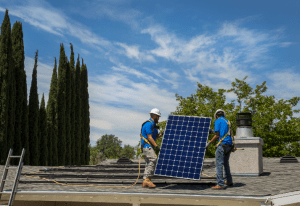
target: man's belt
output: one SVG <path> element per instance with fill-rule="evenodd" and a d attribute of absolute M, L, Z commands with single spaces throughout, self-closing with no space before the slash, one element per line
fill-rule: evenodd
<path fill-rule="evenodd" d="M 232 147 L 232 145 L 223 144 L 224 147 Z"/>

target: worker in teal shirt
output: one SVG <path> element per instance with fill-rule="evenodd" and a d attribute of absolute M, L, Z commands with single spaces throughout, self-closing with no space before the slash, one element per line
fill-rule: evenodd
<path fill-rule="evenodd" d="M 214 125 L 215 123 L 215 135 L 211 141 L 207 144 L 206 148 L 213 142 L 218 138 L 218 142 L 215 154 L 216 162 L 217 184 L 216 186 L 212 187 L 212 189 L 225 189 L 225 184 L 231 186 L 233 185 L 232 181 L 232 177 L 230 172 L 229 161 L 230 153 L 232 149 L 233 143 L 232 145 L 232 140 L 229 132 L 230 128 L 229 129 L 230 122 L 226 119 L 225 118 L 226 114 L 224 110 L 218 109 L 215 113 L 214 118 L 216 119 Z M 224 181 L 223 174 L 223 166 L 225 169 L 225 179 L 228 181 Z M 222 138 L 225 137 L 224 139 Z"/>
<path fill-rule="evenodd" d="M 142 184 L 142 188 L 143 187 L 155 188 L 156 186 L 151 182 L 151 178 L 154 174 L 155 168 L 157 161 L 157 157 L 154 150 L 159 151 L 161 151 L 159 147 L 156 143 L 156 138 L 159 138 L 163 136 L 163 134 L 158 135 L 158 132 L 156 126 L 161 115 L 160 111 L 156 108 L 155 108 L 150 111 L 150 119 L 143 123 L 141 130 L 141 148 L 145 157 L 145 162 L 147 163 L 145 169 L 143 178 L 144 180 Z M 143 140 L 146 139 L 147 141 Z"/>

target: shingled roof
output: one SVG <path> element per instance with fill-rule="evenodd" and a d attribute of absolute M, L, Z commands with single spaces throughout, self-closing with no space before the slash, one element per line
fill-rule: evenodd
<path fill-rule="evenodd" d="M 131 196 L 141 197 L 164 196 L 172 199 L 177 198 L 190 196 L 189 199 L 194 199 L 190 197 L 200 197 L 212 200 L 230 199 L 232 201 L 251 201 L 263 203 L 269 198 L 274 203 L 287 193 L 293 194 L 295 198 L 299 192 L 299 203 L 300 201 L 299 183 L 300 175 L 300 163 L 280 163 L 280 158 L 263 158 L 263 174 L 256 177 L 249 177 L 233 176 L 234 185 L 223 190 L 213 190 L 210 188 L 216 184 L 216 177 L 209 177 L 202 175 L 199 181 L 156 176 L 152 178 L 153 183 L 157 186 L 155 189 L 143 188 L 141 186 L 145 162 L 141 160 L 141 166 L 140 177 L 136 185 L 129 188 L 115 187 L 90 187 L 84 185 L 105 186 L 130 186 L 134 184 L 138 176 L 138 160 L 132 160 L 133 164 L 117 164 L 117 160 L 109 160 L 97 166 L 83 166 L 79 167 L 73 166 L 57 167 L 33 166 L 23 166 L 16 197 L 14 202 L 25 200 L 26 195 L 35 194 L 44 195 L 58 193 L 70 194 L 74 191 L 77 195 L 95 192 L 99 195 L 102 194 L 115 194 L 113 195 L 131 194 Z M 208 158 L 204 160 L 203 173 L 209 176 L 215 175 L 215 166 L 213 158 Z M 8 181 L 5 185 L 4 190 L 8 195 L 11 190 L 13 185 L 13 181 L 16 174 L 16 170 L 10 170 L 7 177 Z M 4 165 L 0 165 L 0 172 L 3 173 Z M 69 185 L 63 185 L 53 182 L 53 180 L 61 183 Z M 28 173 L 38 172 L 32 175 Z M 143 197 L 139 201 L 141 205 Z M 25 175 L 30 176 L 35 178 L 26 177 Z M 268 202 L 263 204 L 268 206 Z M 47 180 L 40 178 L 46 178 Z"/>

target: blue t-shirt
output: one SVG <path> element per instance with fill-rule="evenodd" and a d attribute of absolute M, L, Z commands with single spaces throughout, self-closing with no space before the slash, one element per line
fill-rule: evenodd
<path fill-rule="evenodd" d="M 147 122 L 143 125 L 142 130 L 142 136 L 150 142 L 147 137 L 147 134 L 151 134 L 154 141 L 156 140 L 156 135 L 157 137 L 158 132 L 156 128 L 155 127 L 152 135 L 153 126 L 154 127 L 156 125 L 151 118 L 149 120 L 152 122 Z M 144 148 L 146 148 L 151 147 L 147 142 L 144 146 Z M 141 144 L 142 145 L 144 144 L 144 140 L 142 137 Z"/>
<path fill-rule="evenodd" d="M 228 133 L 228 130 L 229 128 L 227 123 L 230 123 L 223 117 L 218 118 L 220 119 L 215 120 L 214 125 L 215 123 L 215 132 L 219 132 L 220 136 L 218 140 L 218 144 L 222 138 Z M 223 140 L 222 142 L 223 144 L 232 145 L 232 140 L 230 136 L 231 135 L 227 135 Z M 221 143 L 220 144 L 221 146 Z"/>

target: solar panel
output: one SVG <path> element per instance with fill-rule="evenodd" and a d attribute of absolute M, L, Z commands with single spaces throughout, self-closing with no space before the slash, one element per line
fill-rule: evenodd
<path fill-rule="evenodd" d="M 162 141 L 161 148 L 158 158 L 154 175 L 173 177 L 189 179 L 200 180 L 203 162 L 205 154 L 205 148 L 209 133 L 211 118 L 207 117 L 186 116 L 176 115 L 169 115 L 165 130 L 165 133 Z"/>

